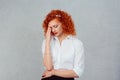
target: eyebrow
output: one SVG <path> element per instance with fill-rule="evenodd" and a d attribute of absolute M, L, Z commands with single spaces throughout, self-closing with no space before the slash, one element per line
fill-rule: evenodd
<path fill-rule="evenodd" d="M 49 27 L 54 27 L 59 25 L 60 24 L 55 24 L 52 26 L 49 25 Z"/>
<path fill-rule="evenodd" d="M 57 24 L 55 25 L 52 26 L 55 27 L 59 25 Z"/>

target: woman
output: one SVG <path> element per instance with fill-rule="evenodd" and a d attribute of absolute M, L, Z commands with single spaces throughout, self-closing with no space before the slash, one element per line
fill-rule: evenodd
<path fill-rule="evenodd" d="M 78 39 L 76 37 L 76 32 L 74 26 L 74 24 L 72 20 L 70 15 L 64 11 L 60 10 L 52 10 L 46 17 L 43 23 L 44 34 L 45 38 L 42 45 L 43 61 L 44 66 L 46 70 L 44 72 L 42 76 L 42 80 L 74 80 L 74 78 L 76 78 L 80 77 L 83 72 L 84 66 L 84 53 L 83 55 L 84 50 L 82 42 Z"/>

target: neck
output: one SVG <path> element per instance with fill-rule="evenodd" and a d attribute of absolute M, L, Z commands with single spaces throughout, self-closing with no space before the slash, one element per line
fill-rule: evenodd
<path fill-rule="evenodd" d="M 63 34 L 60 36 L 58 36 L 58 38 L 60 42 L 67 37 L 67 34 Z"/>

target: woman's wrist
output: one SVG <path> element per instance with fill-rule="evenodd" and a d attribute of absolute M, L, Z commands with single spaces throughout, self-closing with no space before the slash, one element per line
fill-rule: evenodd
<path fill-rule="evenodd" d="M 52 75 L 55 75 L 55 71 L 54 68 L 51 72 Z"/>
<path fill-rule="evenodd" d="M 50 44 L 50 40 L 47 40 L 46 38 L 46 43 L 49 44 Z"/>

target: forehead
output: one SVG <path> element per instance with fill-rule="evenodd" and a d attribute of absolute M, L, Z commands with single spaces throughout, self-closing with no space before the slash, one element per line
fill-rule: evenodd
<path fill-rule="evenodd" d="M 57 24 L 61 24 L 61 23 L 58 19 L 54 19 L 50 21 L 48 25 L 49 26 L 56 25 Z"/>

